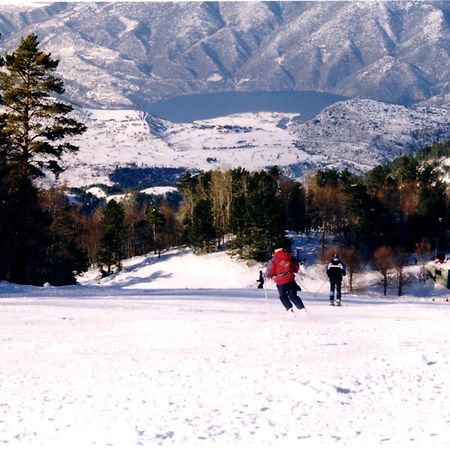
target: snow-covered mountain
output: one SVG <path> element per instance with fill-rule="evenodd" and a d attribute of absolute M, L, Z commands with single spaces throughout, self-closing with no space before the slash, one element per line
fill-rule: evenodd
<path fill-rule="evenodd" d="M 347 164 L 351 168 L 364 170 L 389 161 L 399 156 L 411 153 L 423 146 L 450 139 L 450 111 L 445 108 L 419 106 L 415 107 L 407 107 L 368 100 L 355 99 L 350 101 L 340 102 L 325 109 L 313 119 L 302 123 L 294 124 L 290 127 L 291 131 L 298 135 L 299 139 L 297 143 L 298 148 L 317 158 L 322 155 L 327 165 L 341 166 Z"/>
<path fill-rule="evenodd" d="M 150 2 L 52 3 L 35 7 L 28 5 L 0 6 L 1 48 L 14 49 L 20 36 L 33 31 L 40 37 L 43 49 L 60 58 L 59 71 L 66 83 L 67 95 L 75 102 L 88 107 L 145 109 L 148 104 L 158 99 L 189 93 L 227 91 L 258 91 L 305 90 L 330 92 L 350 97 L 361 97 L 396 103 L 418 101 L 450 94 L 450 3 L 443 1 L 404 1 L 316 2 Z"/>
<path fill-rule="evenodd" d="M 89 130 L 75 142 L 80 148 L 78 153 L 65 157 L 66 170 L 60 180 L 71 186 L 87 186 L 97 183 L 110 184 L 109 175 L 118 167 L 160 167 L 198 169 L 230 168 L 240 166 L 252 170 L 259 170 L 272 165 L 284 167 L 287 172 L 296 177 L 300 177 L 309 169 L 320 167 L 347 167 L 357 171 L 365 170 L 404 154 L 412 152 L 424 145 L 450 138 L 449 110 L 442 108 L 397 106 L 369 100 L 350 100 L 331 105 L 310 121 L 299 122 L 298 116 L 292 114 L 263 112 L 240 114 L 189 123 L 175 123 L 135 110 L 80 110 L 78 114 Z"/>
<path fill-rule="evenodd" d="M 337 166 L 361 171 L 427 144 L 450 138 L 450 3 L 435 1 L 398 1 L 318 2 L 168 2 L 43 3 L 0 6 L 0 50 L 13 49 L 22 35 L 32 32 L 38 33 L 42 48 L 60 59 L 58 72 L 65 82 L 67 100 L 79 105 L 78 113 L 89 129 L 77 142 L 80 152 L 65 159 L 67 170 L 60 179 L 72 186 L 85 186 L 97 183 L 110 184 L 109 176 L 116 167 L 160 167 L 198 169 L 244 167 L 257 170 L 273 165 L 284 166 L 293 176 L 300 177 L 310 168 Z M 221 92 L 259 92 L 263 91 L 318 91 L 360 98 L 331 105 L 311 120 L 285 113 L 265 112 L 238 114 L 190 123 L 175 123 L 152 116 L 147 111 L 155 101 L 183 94 Z M 403 102 L 422 101 L 423 107 L 405 107 L 380 102 Z"/>

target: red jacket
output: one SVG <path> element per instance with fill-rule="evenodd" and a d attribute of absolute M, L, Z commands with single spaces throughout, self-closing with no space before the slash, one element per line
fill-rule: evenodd
<path fill-rule="evenodd" d="M 272 260 L 270 262 L 268 266 L 265 274 L 266 278 L 274 278 L 275 283 L 278 285 L 287 283 L 295 280 L 295 275 L 299 270 L 299 264 L 292 256 L 288 251 L 282 250 L 276 250 L 272 256 Z"/>

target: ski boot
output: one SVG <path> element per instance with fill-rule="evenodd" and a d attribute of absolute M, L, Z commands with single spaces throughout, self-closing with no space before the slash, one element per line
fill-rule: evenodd
<path fill-rule="evenodd" d="M 336 306 L 341 306 L 341 301 L 339 298 L 336 302 Z"/>

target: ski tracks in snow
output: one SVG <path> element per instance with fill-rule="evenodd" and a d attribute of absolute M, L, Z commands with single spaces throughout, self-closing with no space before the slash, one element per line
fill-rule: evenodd
<path fill-rule="evenodd" d="M 154 445 L 177 448 L 227 446 L 263 447 L 275 444 L 330 445 L 430 445 L 435 448 L 449 444 L 450 360 L 447 327 L 450 309 L 441 305 L 353 304 L 351 308 L 331 308 L 321 301 L 308 302 L 308 314 L 297 311 L 294 317 L 287 316 L 276 299 L 270 298 L 267 304 L 252 297 L 217 295 L 212 291 L 202 298 L 187 295 L 141 298 L 53 299 L 10 301 L 2 305 L 0 350 L 2 357 L 0 376 L 0 446 L 19 448 L 129 448 Z"/>

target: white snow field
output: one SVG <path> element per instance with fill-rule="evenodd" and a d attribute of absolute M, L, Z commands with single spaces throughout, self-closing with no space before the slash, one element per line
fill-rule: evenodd
<path fill-rule="evenodd" d="M 307 267 L 299 278 L 304 289 L 301 293 L 308 311 L 296 311 L 293 317 L 283 310 L 272 283 L 267 283 L 267 302 L 263 290 L 255 289 L 259 266 L 249 267 L 223 254 L 196 257 L 187 250 L 127 261 L 123 273 L 106 280 L 86 276 L 77 287 L 25 287 L 0 282 L 0 449 L 33 449 L 232 448 L 450 448 L 450 303 L 444 301 L 449 291 L 432 285 L 422 296 L 412 284 L 404 297 L 380 296 L 381 289 L 375 285 L 354 295 L 345 293 L 342 308 L 327 306 L 327 287 L 320 267 Z"/>

